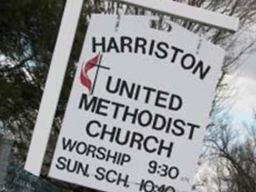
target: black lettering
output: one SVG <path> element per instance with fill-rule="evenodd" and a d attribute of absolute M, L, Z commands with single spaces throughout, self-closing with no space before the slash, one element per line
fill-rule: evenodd
<path fill-rule="evenodd" d="M 149 125 L 150 125 L 150 124 L 152 121 L 152 116 L 151 112 L 147 110 L 144 110 L 140 112 L 138 116 L 138 122 L 140 126 L 145 127 Z"/>
<path fill-rule="evenodd" d="M 101 42 L 96 42 L 96 37 L 93 37 L 92 40 L 92 51 L 93 53 L 98 52 L 103 52 L 104 53 L 105 52 L 106 42 L 105 37 L 103 37 L 101 38 Z M 95 47 L 100 47 L 101 49 L 100 50 Z"/>
<path fill-rule="evenodd" d="M 135 132 L 134 132 L 131 138 L 130 147 L 133 148 L 136 143 L 137 145 L 137 149 L 141 150 L 142 144 L 142 142 L 144 138 L 142 134 Z"/>
<path fill-rule="evenodd" d="M 119 53 L 120 52 L 118 46 L 114 37 L 111 37 L 109 41 L 108 48 L 107 47 L 107 52 L 111 52 L 112 50 L 112 49 L 117 53 Z"/>
<path fill-rule="evenodd" d="M 91 128 L 91 125 L 96 124 L 99 129 L 101 126 L 100 122 L 95 120 L 93 120 L 89 122 L 86 127 L 86 132 L 90 137 L 94 137 L 94 138 L 99 136 L 99 133 L 98 132 L 94 133 L 93 134 L 90 128 Z"/>
<path fill-rule="evenodd" d="M 152 92 L 156 92 L 156 89 L 144 86 L 143 88 L 146 92 L 145 99 L 145 103 L 148 103 Z"/>
<path fill-rule="evenodd" d="M 146 54 L 146 46 L 147 42 L 146 39 L 140 37 L 136 37 L 135 42 L 135 53 L 139 53 L 138 52 L 139 47 L 141 50 L 142 54 Z"/>
<path fill-rule="evenodd" d="M 106 171 L 103 167 L 99 167 L 96 169 L 96 173 L 98 174 L 95 174 L 95 178 L 98 180 L 103 180 L 104 178 L 104 176 Z"/>
<path fill-rule="evenodd" d="M 119 153 L 115 151 L 114 154 L 111 154 L 111 151 L 109 150 L 106 156 L 106 161 L 108 161 L 112 160 L 112 162 L 114 165 L 117 160 L 118 156 Z"/>
<path fill-rule="evenodd" d="M 109 135 L 110 136 L 109 141 L 112 142 L 113 142 L 116 130 L 116 127 L 112 127 L 112 129 L 108 130 L 108 126 L 105 124 L 104 123 L 103 127 L 100 137 L 101 140 L 104 140 L 106 135 Z"/>
<path fill-rule="evenodd" d="M 153 122 L 152 129 L 157 130 L 163 130 L 166 124 L 166 120 L 165 117 L 159 114 L 155 114 L 154 120 Z"/>
<path fill-rule="evenodd" d="M 86 143 L 82 142 L 80 142 L 77 144 L 76 151 L 77 153 L 81 155 L 84 154 L 85 154 L 86 150 L 87 150 L 87 146 Z"/>
<path fill-rule="evenodd" d="M 63 150 L 69 150 L 67 151 L 72 152 L 75 147 L 76 147 L 77 143 L 77 141 L 73 142 L 71 139 L 67 139 L 64 137 L 63 136 L 62 141 Z"/>
<path fill-rule="evenodd" d="M 77 169 L 77 161 L 75 161 L 72 165 L 72 162 L 70 158 L 69 160 L 68 158 L 66 167 L 67 171 L 72 173 L 76 171 Z"/>
<path fill-rule="evenodd" d="M 166 131 L 164 132 L 169 133 L 172 126 L 173 119 L 171 118 L 169 118 L 168 121 L 166 129 Z"/>
<path fill-rule="evenodd" d="M 132 52 L 132 44 L 131 46 L 132 42 L 132 38 L 131 38 L 127 36 L 121 36 L 121 52 L 125 52 L 125 48 L 127 48 L 130 53 Z"/>
<path fill-rule="evenodd" d="M 149 50 L 149 54 L 150 56 L 153 55 L 154 50 L 155 46 L 155 40 L 152 40 L 150 46 Z"/>
<path fill-rule="evenodd" d="M 112 81 L 112 76 L 108 76 L 106 87 L 106 91 L 108 91 L 108 92 L 113 94 L 117 93 L 119 88 L 120 88 L 121 79 L 119 78 L 118 77 L 117 83 L 116 83 L 114 88 L 111 90 L 110 85 Z"/>
<path fill-rule="evenodd" d="M 176 59 L 178 55 L 178 53 L 182 53 L 185 51 L 176 47 L 172 46 L 171 49 L 174 50 L 174 53 L 171 60 L 172 63 L 176 62 Z"/>
<path fill-rule="evenodd" d="M 122 175 L 120 172 L 118 175 L 117 181 L 117 185 L 121 185 L 119 184 L 123 183 L 123 186 L 127 188 L 128 187 L 129 187 L 128 183 L 129 177 L 129 175 L 125 175 L 123 179 L 122 176 Z"/>
<path fill-rule="evenodd" d="M 103 111 L 104 109 L 107 110 L 108 109 L 108 105 L 106 105 L 110 103 L 110 101 L 104 99 L 100 99 L 99 98 L 98 103 L 96 110 L 96 113 L 103 116 L 107 116 L 108 115 L 106 111 Z"/>
<path fill-rule="evenodd" d="M 91 157 L 94 158 L 95 158 L 95 153 L 97 148 L 95 148 L 97 147 L 93 145 L 89 145 L 86 155 L 89 156 L 91 153 Z"/>
<path fill-rule="evenodd" d="M 131 83 L 133 84 L 129 87 L 128 83 L 124 80 L 123 80 L 121 85 L 119 94 L 120 96 L 124 96 L 124 93 L 128 98 L 132 99 L 132 98 L 134 94 L 136 84 L 135 83 Z"/>
<path fill-rule="evenodd" d="M 180 119 L 176 119 L 175 121 L 174 119 L 174 128 L 175 128 L 177 129 L 172 129 L 172 133 L 176 136 L 180 136 L 184 135 L 184 133 L 185 131 L 183 127 L 187 124 L 182 120 Z"/>
<path fill-rule="evenodd" d="M 83 93 L 81 97 L 79 105 L 79 109 L 81 109 L 81 108 L 86 111 L 91 110 L 89 111 L 94 112 L 96 107 L 97 101 L 97 97 L 91 97 L 88 103 L 88 98 L 87 94 L 85 94 Z"/>
<path fill-rule="evenodd" d="M 64 170 L 65 168 L 65 162 L 68 160 L 66 158 L 61 156 L 62 157 L 58 157 L 57 161 L 56 168 L 60 170 Z"/>
<path fill-rule="evenodd" d="M 113 118 L 116 119 L 119 112 L 120 107 L 121 108 L 124 108 L 125 106 L 125 105 L 115 102 L 110 103 L 114 106 Z"/>
<path fill-rule="evenodd" d="M 157 138 L 154 136 L 148 136 L 147 138 L 146 136 L 144 143 L 143 143 L 145 151 L 149 152 L 147 153 L 152 153 L 156 152 L 157 149 L 155 148 L 149 148 L 149 141 L 153 141 L 152 140 L 156 143 L 158 143 L 159 142 Z"/>
<path fill-rule="evenodd" d="M 123 140 L 121 140 L 122 136 L 121 135 L 121 130 L 123 130 L 119 128 L 117 131 L 116 136 L 116 143 L 118 143 L 120 145 L 126 145 L 127 144 L 130 137 L 131 132 L 129 131 L 127 131 L 125 135 Z"/>
<path fill-rule="evenodd" d="M 169 107 L 170 110 L 179 111 L 177 110 L 181 109 L 182 105 L 183 105 L 183 101 L 181 97 L 177 95 L 173 94 L 171 97 Z"/>
<path fill-rule="evenodd" d="M 122 166 L 125 162 L 126 163 L 130 162 L 131 158 L 130 155 L 126 154 L 123 154 L 122 156 L 120 165 Z"/>
<path fill-rule="evenodd" d="M 189 125 L 191 129 L 190 130 L 189 137 L 188 137 L 191 141 L 193 138 L 195 128 L 196 129 L 200 129 L 200 127 L 201 126 L 190 123 L 187 123 L 188 127 Z"/>
<path fill-rule="evenodd" d="M 163 42 L 159 42 L 157 45 L 157 49 L 159 50 L 155 52 L 156 57 L 160 58 L 158 59 L 163 59 L 167 57 L 168 55 L 167 48 L 168 50 L 169 46 L 167 43 Z M 160 51 L 162 53 L 161 55 L 158 51 Z"/>
<path fill-rule="evenodd" d="M 186 70 L 191 69 L 194 67 L 196 60 L 194 56 L 194 55 L 188 53 L 188 54 L 183 55 L 182 59 L 181 60 L 181 66 L 184 67 L 182 68 Z"/>
<path fill-rule="evenodd" d="M 204 67 L 204 63 L 201 61 L 199 61 L 199 62 L 192 72 L 193 72 L 194 75 L 199 69 L 199 76 L 201 80 L 204 80 L 207 75 L 209 72 L 211 68 L 211 66 L 207 66 L 205 70 Z"/>
<path fill-rule="evenodd" d="M 130 112 L 129 110 L 129 106 L 126 106 L 124 111 L 122 121 L 126 122 L 124 121 L 126 121 L 128 116 L 131 116 L 132 120 L 132 123 L 135 124 L 138 113 L 138 109 L 136 108 L 135 107 L 134 111 Z"/>
<path fill-rule="evenodd" d="M 160 142 L 159 148 L 157 153 L 158 155 L 162 155 L 162 153 L 164 150 L 167 151 L 167 155 L 165 155 L 169 158 L 171 156 L 173 148 L 173 144 L 174 146 L 173 142 L 170 142 L 168 146 L 164 146 L 165 142 L 166 141 L 162 140 Z"/>
<path fill-rule="evenodd" d="M 106 178 L 107 182 L 112 183 L 116 182 L 116 179 L 113 178 L 116 178 L 117 174 L 118 173 L 114 170 L 109 170 L 106 174 Z"/>
<path fill-rule="evenodd" d="M 107 149 L 103 147 L 99 147 L 97 150 L 96 158 L 100 160 L 104 160 L 106 156 L 105 156 Z"/>
<path fill-rule="evenodd" d="M 135 92 L 134 100 L 138 100 L 139 94 L 140 94 L 141 86 L 139 85 L 138 84 Z"/>
<path fill-rule="evenodd" d="M 166 108 L 165 102 L 167 101 L 167 97 L 170 95 L 166 92 L 162 91 L 158 91 L 156 95 L 155 106 L 163 108 Z M 162 102 L 164 103 L 161 103 Z"/>

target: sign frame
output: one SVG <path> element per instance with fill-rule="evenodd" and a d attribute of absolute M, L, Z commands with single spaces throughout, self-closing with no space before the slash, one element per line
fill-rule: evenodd
<path fill-rule="evenodd" d="M 55 113 L 59 98 L 65 74 L 74 39 L 84 0 L 67 0 L 58 36 L 49 71 L 44 91 L 39 110 L 27 158 L 25 165 L 25 169 L 35 175 L 40 176 L 41 169 L 49 138 Z M 118 2 L 130 4 L 170 15 L 205 24 L 219 28 L 229 30 L 233 32 L 237 30 L 239 25 L 239 19 L 230 17 L 224 15 L 201 9 L 175 2 L 164 0 L 159 1 L 157 4 L 152 0 L 113 0 Z"/>
<path fill-rule="evenodd" d="M 196 7 L 168 0 L 158 0 L 157 4 L 154 0 L 146 0 L 148 1 L 142 0 L 110 0 L 116 2 L 129 4 L 130 5 L 136 6 L 155 11 L 159 12 L 163 14 L 169 15 L 183 19 L 191 21 L 222 29 L 232 32 L 234 32 L 238 30 L 239 24 L 239 19 L 235 17 L 231 17 L 223 14 L 217 13 L 211 11 Z"/>

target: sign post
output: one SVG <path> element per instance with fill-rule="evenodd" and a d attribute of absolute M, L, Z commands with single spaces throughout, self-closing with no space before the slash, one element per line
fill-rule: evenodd
<path fill-rule="evenodd" d="M 48 141 L 50 134 L 51 128 L 59 98 L 65 73 L 73 43 L 74 38 L 80 14 L 82 8 L 83 0 L 67 0 L 66 5 L 61 24 L 56 45 L 50 67 L 42 99 L 39 110 L 36 124 L 34 130 L 33 135 L 28 154 L 25 166 L 25 169 L 38 177 L 40 174 L 41 168 Z"/>
<path fill-rule="evenodd" d="M 87 33 L 63 123 L 57 144 L 49 175 L 54 178 L 104 191 L 136 192 L 161 191 L 176 191 L 189 192 L 196 166 L 202 147 L 202 142 L 218 79 L 221 74 L 221 68 L 225 52 L 220 48 L 200 38 L 196 35 L 173 23 L 171 32 L 158 31 L 150 28 L 150 17 L 122 16 L 118 30 L 114 30 L 117 20 L 116 16 L 93 15 Z"/>

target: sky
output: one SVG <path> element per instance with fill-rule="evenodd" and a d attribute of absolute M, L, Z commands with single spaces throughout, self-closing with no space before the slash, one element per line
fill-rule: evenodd
<path fill-rule="evenodd" d="M 232 83 L 237 91 L 236 92 L 235 97 L 235 101 L 230 111 L 231 118 L 232 116 L 233 118 L 233 123 L 236 124 L 245 123 L 249 125 L 254 124 L 256 121 L 255 122 L 256 108 L 256 51 L 255 54 L 252 54 L 248 55 L 248 57 L 241 66 L 239 72 L 239 73 L 232 77 L 231 75 L 230 80 L 234 79 Z"/>
<path fill-rule="evenodd" d="M 235 103 L 229 103 L 232 109 L 228 112 L 228 116 L 232 119 L 232 128 L 235 132 L 239 134 L 239 141 L 243 142 L 246 138 L 250 137 L 250 132 L 245 130 L 246 128 L 242 125 L 245 123 L 250 126 L 254 124 L 256 129 L 256 118 L 255 120 L 256 114 L 256 52 L 247 55 L 238 71 L 238 73 L 227 76 L 226 81 L 233 85 L 236 90 L 234 97 L 235 97 Z M 207 183 L 203 186 L 199 187 L 194 191 L 201 192 L 210 192 L 208 191 L 214 192 L 218 191 L 212 179 L 215 178 L 214 166 L 210 165 L 210 161 L 205 161 L 200 168 L 197 174 L 196 173 L 195 181 L 200 183 L 201 177 L 207 175 Z M 253 109 L 255 112 L 255 116 L 254 118 Z"/>
<path fill-rule="evenodd" d="M 251 26 L 239 30 L 237 33 L 235 33 L 230 42 L 234 42 L 231 47 L 227 52 L 227 55 L 232 55 L 234 56 L 239 55 L 240 52 L 252 42 L 255 42 L 255 43 L 246 53 L 241 56 L 237 62 L 239 65 L 233 72 L 226 76 L 225 80 L 232 89 L 232 91 L 225 93 L 230 99 L 224 107 L 225 108 L 222 113 L 219 114 L 219 118 L 224 118 L 223 114 L 225 114 L 228 120 L 226 121 L 231 121 L 231 126 L 239 133 L 245 134 L 244 127 L 245 129 L 244 123 L 251 127 L 254 123 L 256 129 L 256 120 L 255 118 L 256 114 L 256 34 L 256 26 Z"/>
<path fill-rule="evenodd" d="M 234 132 L 240 134 L 238 138 L 241 143 L 250 137 L 250 132 L 244 130 L 246 129 L 243 124 L 251 125 L 255 124 L 256 129 L 256 121 L 253 121 L 254 117 L 253 112 L 254 109 L 256 115 L 256 52 L 247 55 L 237 71 L 237 73 L 231 74 L 226 77 L 225 81 L 229 83 L 231 86 L 235 88 L 235 94 L 231 97 L 236 101 L 233 103 L 229 101 L 227 106 L 231 108 L 227 113 L 227 117 L 231 118 L 232 123 L 232 129 Z M 195 183 L 200 184 L 201 181 L 201 177 L 205 178 L 205 176 L 207 177 L 206 184 L 197 187 L 195 191 L 198 192 L 218 192 L 217 187 L 212 179 L 215 178 L 215 167 L 209 163 L 212 163 L 206 160 L 202 162 L 202 164 L 195 177 Z M 225 118 L 221 113 L 218 118 Z M 225 108 L 223 111 L 225 114 Z M 227 120 L 229 123 L 230 119 Z"/>

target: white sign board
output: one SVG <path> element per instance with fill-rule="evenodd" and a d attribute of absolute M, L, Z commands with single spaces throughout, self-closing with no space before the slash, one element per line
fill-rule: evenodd
<path fill-rule="evenodd" d="M 116 16 L 102 15 L 93 15 L 87 33 L 63 123 L 51 167 L 49 175 L 54 178 L 104 191 L 133 192 L 151 192 L 155 191 L 164 192 L 189 192 L 196 166 L 202 147 L 202 142 L 217 82 L 221 72 L 221 67 L 224 55 L 224 51 L 192 33 L 173 23 L 171 32 L 158 31 L 150 28 L 150 17 L 122 16 L 120 24 Z M 117 23 L 119 23 L 118 29 L 116 30 Z"/>

